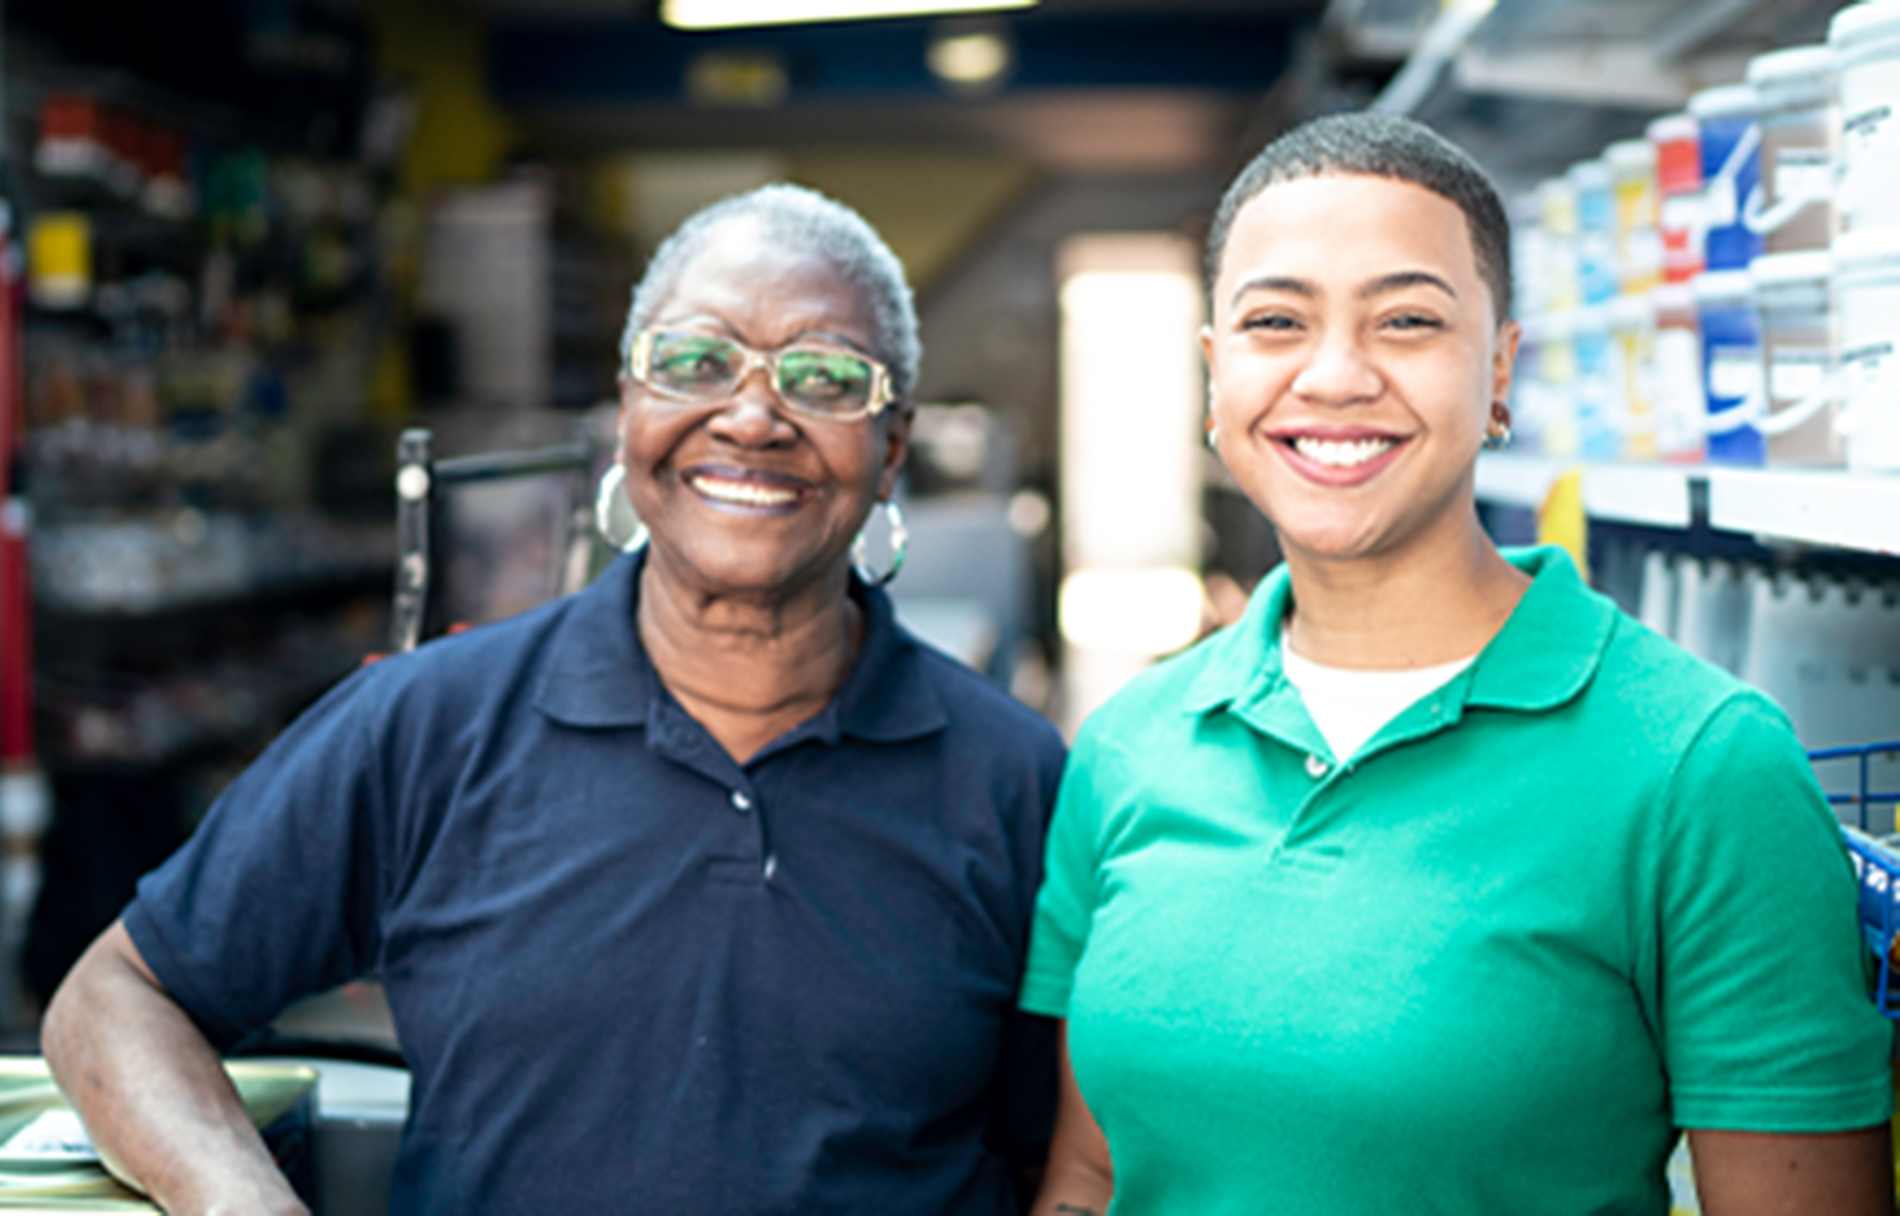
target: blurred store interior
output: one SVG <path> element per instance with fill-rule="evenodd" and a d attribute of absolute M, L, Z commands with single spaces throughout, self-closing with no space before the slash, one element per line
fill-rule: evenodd
<path fill-rule="evenodd" d="M 0 682 L 5 842 L 3 1027 L 30 1046 L 37 1003 L 227 782 L 296 710 L 386 642 L 395 547 L 395 449 L 403 427 L 431 426 L 438 458 L 607 437 L 622 311 L 646 255 L 682 217 L 718 196 L 780 177 L 815 187 L 860 209 L 905 261 L 920 304 L 926 354 L 905 503 L 912 550 L 893 593 L 907 622 L 1069 728 L 1128 675 L 1226 619 L 1277 556 L 1271 532 L 1201 443 L 1200 242 L 1224 181 L 1265 141 L 1304 117 L 1375 104 L 1423 118 L 1476 153 L 1522 210 L 1526 283 L 1550 315 L 1570 315 L 1543 271 L 1566 234 L 1545 188 L 1778 49 L 1826 43 L 1834 5 L 1761 0 L 1053 0 L 1007 11 L 693 31 L 669 28 L 653 0 L 9 0 L 3 10 L 5 269 L 18 289 L 7 312 L 7 501 L 0 568 Z M 1659 464 L 1640 389 L 1609 405 L 1567 393 L 1562 360 L 1582 358 L 1581 331 L 1548 324 L 1535 332 L 1522 448 L 1488 462 L 1479 489 L 1501 539 L 1568 538 L 1625 606 L 1782 696 L 1811 745 L 1900 737 L 1900 477 L 1873 458 L 1736 456 L 1746 481 L 1727 480 L 1703 434 Z M 545 598 L 570 513 L 560 479 L 469 490 L 449 511 L 446 620 L 489 620 Z M 1653 387 L 1647 346 L 1631 345 L 1614 375 Z M 1591 438 L 1599 405 L 1627 424 Z"/>

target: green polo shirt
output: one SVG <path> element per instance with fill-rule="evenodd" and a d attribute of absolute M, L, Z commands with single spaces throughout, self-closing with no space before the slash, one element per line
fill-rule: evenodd
<path fill-rule="evenodd" d="M 1144 674 L 1087 722 L 1071 755 L 1050 837 L 1022 1003 L 1029 1011 L 1065 1017 L 1076 1079 L 1111 1144 L 1118 1214 L 1667 1213 L 1666 1160 L 1678 1128 L 1815 1132 L 1869 1127 L 1890 1118 L 1889 1029 L 1865 996 L 1855 887 L 1835 823 L 1784 716 L 1765 697 L 1650 632 L 1587 587 L 1556 548 L 1509 554 L 1534 580 L 1504 628 L 1465 671 L 1400 714 L 1351 757 L 1333 757 L 1282 671 L 1277 637 L 1291 588 L 1283 570 L 1265 580 L 1240 624 Z"/>

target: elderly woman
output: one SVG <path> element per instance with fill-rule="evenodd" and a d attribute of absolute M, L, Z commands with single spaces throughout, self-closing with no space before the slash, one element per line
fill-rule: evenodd
<path fill-rule="evenodd" d="M 619 426 L 619 478 L 652 539 L 577 596 L 364 669 L 305 715 L 246 773 L 77 966 L 49 1008 L 44 1043 L 56 1074 L 116 1170 L 175 1212 L 301 1211 L 233 1097 L 216 1058 L 294 999 L 379 970 L 415 1085 L 393 1190 L 402 1212 L 1014 1213 L 1014 1163 L 1040 1163 L 1053 1103 L 1053 1027 L 1013 1010 L 1062 744 L 1043 721 L 900 629 L 884 594 L 853 576 L 852 541 L 899 476 L 919 353 L 911 298 L 896 260 L 856 213 L 802 189 L 776 185 L 713 205 L 661 246 L 633 300 Z"/>
<path fill-rule="evenodd" d="M 1888 1029 L 1865 996 L 1852 880 L 1836 826 L 1784 718 L 1767 699 L 1621 616 L 1555 548 L 1501 554 L 1479 526 L 1473 466 L 1481 447 L 1508 439 L 1507 395 L 1519 332 L 1510 318 L 1509 231 L 1495 191 L 1469 158 L 1414 122 L 1362 114 L 1318 121 L 1271 145 L 1239 175 L 1218 211 L 1210 239 L 1211 324 L 1204 335 L 1215 446 L 1240 485 L 1275 528 L 1285 556 L 1237 625 L 1138 679 L 1078 736 L 1054 821 L 1022 1004 L 1066 1020 L 1057 1137 L 1039 1214 L 1637 1214 L 1669 1212 L 1664 1162 L 1686 1128 L 1706 1214 L 1890 1212 Z"/>

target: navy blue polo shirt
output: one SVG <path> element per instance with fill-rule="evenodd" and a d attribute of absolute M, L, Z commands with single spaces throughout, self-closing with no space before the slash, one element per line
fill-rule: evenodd
<path fill-rule="evenodd" d="M 1040 1163 L 1053 1108 L 1053 1023 L 1014 1010 L 1063 748 L 1049 724 L 898 627 L 883 593 L 856 587 L 868 627 L 849 680 L 826 709 L 739 766 L 662 687 L 634 627 L 639 559 L 624 558 L 584 592 L 512 620 L 441 640 L 355 674 L 296 722 L 219 801 L 188 845 L 142 883 L 124 922 L 157 977 L 216 1045 L 231 1046 L 291 1000 L 380 969 L 415 1086 L 393 1191 L 396 1212 L 1012 1213 L 1011 1162 Z"/>

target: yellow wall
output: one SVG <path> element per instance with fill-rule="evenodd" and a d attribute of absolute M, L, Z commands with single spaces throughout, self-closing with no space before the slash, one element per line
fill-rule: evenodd
<path fill-rule="evenodd" d="M 728 193 L 780 177 L 814 188 L 857 209 L 880 232 L 903 263 L 915 289 L 925 290 L 964 255 L 1035 180 L 1034 168 L 1018 158 L 967 151 L 867 147 L 843 149 L 740 150 L 650 154 L 623 153 L 602 158 L 595 165 L 592 201 L 601 227 L 625 233 L 644 254 L 690 211 Z M 642 195 L 660 208 L 652 214 L 641 206 Z"/>
<path fill-rule="evenodd" d="M 417 105 L 415 124 L 399 172 L 400 192 L 413 199 L 433 186 L 482 182 L 493 179 L 518 136 L 514 124 L 490 102 L 485 88 L 486 19 L 476 6 L 452 4 L 447 0 L 360 0 L 358 9 L 371 31 L 379 76 L 402 81 L 412 88 Z"/>
<path fill-rule="evenodd" d="M 925 291 L 974 245 L 1010 204 L 1018 199 L 1034 180 L 1034 170 L 1024 161 L 1000 155 L 944 150 L 888 148 L 870 149 L 794 151 L 788 155 L 787 176 L 853 206 L 876 228 L 903 262 L 914 289 Z"/>

